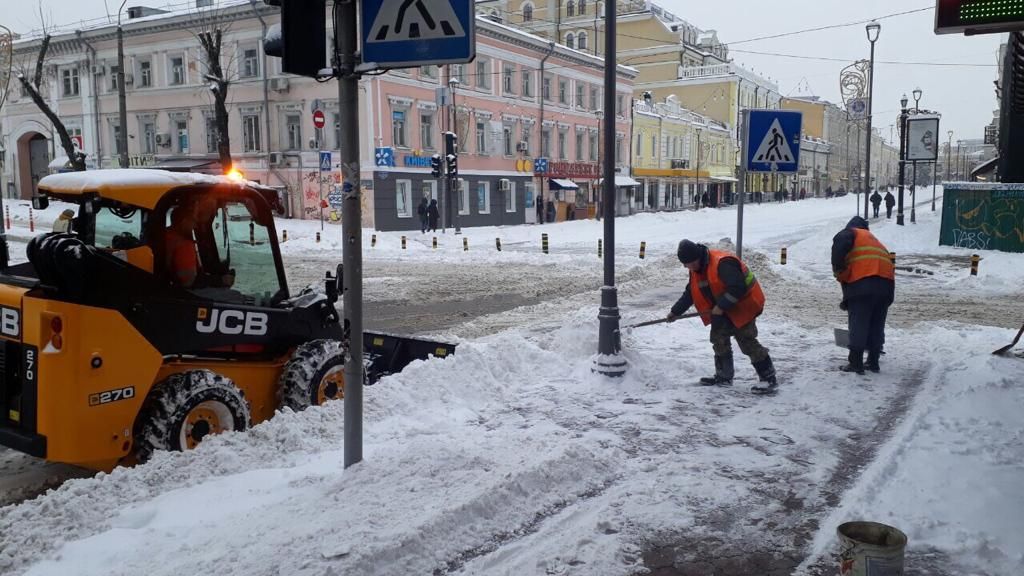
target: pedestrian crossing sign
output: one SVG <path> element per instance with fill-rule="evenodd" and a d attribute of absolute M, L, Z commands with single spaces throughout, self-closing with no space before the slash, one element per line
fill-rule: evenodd
<path fill-rule="evenodd" d="M 362 17 L 361 28 L 363 69 L 379 69 L 413 67 L 471 62 L 475 56 L 475 21 L 473 0 L 362 0 Z"/>
<path fill-rule="evenodd" d="M 749 110 L 744 112 L 745 137 L 743 144 L 744 148 L 745 168 L 747 172 L 771 172 L 790 173 L 799 171 L 799 159 L 802 134 L 802 113 L 794 111 L 772 110 Z"/>

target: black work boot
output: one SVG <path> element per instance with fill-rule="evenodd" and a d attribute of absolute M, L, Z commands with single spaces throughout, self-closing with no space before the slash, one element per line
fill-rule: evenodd
<path fill-rule="evenodd" d="M 733 355 L 728 356 L 715 356 L 715 365 L 716 371 L 714 376 L 710 377 L 705 377 L 700 379 L 700 384 L 706 386 L 731 386 L 734 375 Z"/>
<path fill-rule="evenodd" d="M 868 353 L 867 360 L 865 364 L 865 369 L 872 372 L 876 373 L 880 373 L 879 357 L 880 359 L 880 351 L 870 350 Z"/>
<path fill-rule="evenodd" d="M 766 394 L 774 392 L 778 385 L 776 374 L 771 357 L 769 356 L 758 362 L 752 363 L 759 377 L 759 382 L 751 387 L 751 391 L 758 394 Z"/>
<path fill-rule="evenodd" d="M 848 357 L 848 364 L 840 367 L 841 372 L 856 373 L 860 375 L 864 375 L 863 349 L 855 348 L 851 348 Z"/>

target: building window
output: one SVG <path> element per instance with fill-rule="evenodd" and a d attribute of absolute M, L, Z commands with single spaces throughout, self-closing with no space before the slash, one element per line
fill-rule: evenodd
<path fill-rule="evenodd" d="M 341 129 L 341 125 L 340 114 L 337 112 L 332 113 L 332 118 L 334 130 L 334 139 L 332 149 L 340 149 L 342 136 Z"/>
<path fill-rule="evenodd" d="M 486 148 L 486 126 L 485 122 L 477 121 L 475 130 L 476 140 L 476 152 L 480 155 L 484 155 L 487 153 Z"/>
<path fill-rule="evenodd" d="M 624 115 L 624 95 L 618 94 L 616 97 L 616 113 L 619 117 Z"/>
<path fill-rule="evenodd" d="M 577 107 L 582 109 L 585 105 L 585 87 L 583 83 L 577 82 L 576 86 L 575 99 L 575 103 Z"/>
<path fill-rule="evenodd" d="M 569 48 L 575 48 L 575 35 L 572 33 L 567 33 L 565 39 L 565 45 Z"/>
<path fill-rule="evenodd" d="M 525 208 L 534 208 L 536 200 L 535 195 L 535 187 L 534 183 L 529 181 L 524 183 L 524 204 Z"/>
<path fill-rule="evenodd" d="M 582 50 L 586 50 L 588 47 L 588 35 L 584 32 L 580 32 L 577 36 L 577 45 L 578 49 Z"/>
<path fill-rule="evenodd" d="M 205 118 L 206 137 L 207 149 L 207 153 L 214 153 L 218 152 L 218 132 L 216 120 L 216 117 L 212 115 Z"/>
<path fill-rule="evenodd" d="M 478 89 L 490 91 L 491 87 L 491 83 L 490 60 L 485 58 L 478 57 L 476 63 L 476 85 Z"/>
<path fill-rule="evenodd" d="M 111 92 L 118 91 L 118 75 L 119 67 L 115 65 L 110 67 L 110 81 L 109 88 Z"/>
<path fill-rule="evenodd" d="M 175 120 L 173 123 L 175 129 L 177 144 L 177 152 L 183 154 L 189 153 L 189 146 L 188 125 L 186 120 Z"/>
<path fill-rule="evenodd" d="M 437 181 L 433 180 L 422 180 L 422 186 L 421 190 L 422 198 L 432 199 L 437 200 Z"/>
<path fill-rule="evenodd" d="M 581 131 L 577 131 L 576 133 L 575 146 L 576 144 L 575 157 L 577 161 L 582 161 L 584 158 L 584 133 Z"/>
<path fill-rule="evenodd" d="M 505 201 L 505 209 L 507 213 L 512 213 L 516 211 L 516 183 L 509 180 L 508 189 L 504 191 Z"/>
<path fill-rule="evenodd" d="M 514 82 L 515 66 L 511 64 L 504 64 L 502 73 L 503 93 L 506 94 L 514 94 Z"/>
<path fill-rule="evenodd" d="M 658 145 L 657 136 L 651 136 L 651 155 L 653 159 L 658 157 Z"/>
<path fill-rule="evenodd" d="M 545 75 L 542 81 L 542 98 L 546 101 L 551 101 L 552 97 L 552 84 L 553 78 L 549 75 Z"/>
<path fill-rule="evenodd" d="M 514 152 L 513 141 L 513 130 L 511 126 L 503 126 L 503 140 L 504 156 L 512 156 Z"/>
<path fill-rule="evenodd" d="M 567 134 L 565 130 L 560 130 L 558 136 L 558 158 L 563 160 L 567 159 Z"/>
<path fill-rule="evenodd" d="M 169 58 L 170 66 L 170 85 L 181 85 L 185 83 L 185 72 L 183 60 L 184 60 L 182 56 L 177 56 Z"/>
<path fill-rule="evenodd" d="M 433 114 L 429 114 L 423 113 L 420 118 L 420 130 L 421 148 L 428 149 L 433 149 L 434 119 Z"/>
<path fill-rule="evenodd" d="M 477 195 L 478 213 L 483 214 L 490 214 L 490 199 L 489 182 L 483 181 L 479 181 L 477 189 Z"/>
<path fill-rule="evenodd" d="M 63 97 L 77 96 L 80 92 L 79 73 L 77 66 L 62 70 Z"/>
<path fill-rule="evenodd" d="M 258 51 L 255 47 L 242 49 L 242 68 L 241 73 L 242 77 L 255 77 L 259 75 L 259 64 Z"/>
<path fill-rule="evenodd" d="M 470 215 L 470 192 L 468 182 L 461 178 L 456 180 L 456 187 L 457 185 L 459 203 L 458 208 L 460 215 Z"/>
<path fill-rule="evenodd" d="M 643 157 L 642 150 L 642 146 L 643 134 L 642 132 L 637 134 L 636 147 L 636 151 L 635 153 L 637 157 Z"/>
<path fill-rule="evenodd" d="M 524 4 L 522 11 L 522 18 L 523 22 L 529 22 L 533 20 L 533 8 L 532 4 Z"/>
<path fill-rule="evenodd" d="M 551 157 L 551 130 L 548 128 L 543 128 L 542 131 L 542 144 L 541 156 L 547 158 Z"/>
<path fill-rule="evenodd" d="M 120 135 L 120 124 L 111 124 L 113 138 L 115 153 L 116 155 L 120 155 L 125 152 L 125 145 L 126 143 L 121 140 Z M 126 168 L 126 166 L 122 166 L 122 168 Z"/>
<path fill-rule="evenodd" d="M 560 78 L 558 82 L 558 100 L 560 104 L 567 105 L 568 103 L 568 80 Z"/>
<path fill-rule="evenodd" d="M 615 164 L 622 164 L 623 150 L 623 136 L 616 136 L 615 153 Z"/>
<path fill-rule="evenodd" d="M 585 15 L 587 10 L 587 5 L 586 0 L 579 0 L 578 5 L 578 14 L 581 15 Z"/>
<path fill-rule="evenodd" d="M 397 147 L 407 147 L 407 136 L 406 113 L 404 110 L 393 110 L 392 115 L 392 126 L 393 130 L 392 135 L 393 141 L 393 145 Z"/>
<path fill-rule="evenodd" d="M 575 4 L 573 0 L 568 0 L 566 7 L 566 16 L 571 17 L 575 15 Z"/>
<path fill-rule="evenodd" d="M 437 71 L 437 67 L 433 65 L 429 65 L 427 66 L 421 66 L 419 72 L 421 79 L 426 79 L 430 80 L 437 79 L 438 76 Z"/>
<path fill-rule="evenodd" d="M 244 152 L 257 152 L 262 150 L 261 139 L 261 131 L 260 118 L 256 113 L 243 115 L 242 119 L 243 129 L 243 148 Z"/>
<path fill-rule="evenodd" d="M 396 180 L 396 210 L 398 218 L 411 218 L 413 215 L 412 192 L 412 184 L 410 180 Z"/>
<path fill-rule="evenodd" d="M 531 131 L 529 126 L 524 126 L 522 133 L 522 140 L 523 148 L 522 152 L 527 156 L 531 156 L 531 148 L 530 144 L 531 140 Z"/>
<path fill-rule="evenodd" d="M 590 92 L 590 110 L 599 110 L 600 108 L 599 103 L 600 93 L 599 89 L 595 87 L 591 87 Z"/>
<path fill-rule="evenodd" d="M 534 74 L 532 69 L 524 68 L 521 70 L 522 97 L 532 98 L 534 95 L 533 93 L 532 82 Z"/>
<path fill-rule="evenodd" d="M 139 83 L 140 87 L 148 87 L 152 86 L 152 63 L 148 60 L 144 60 L 139 62 Z"/>
<path fill-rule="evenodd" d="M 154 120 L 146 120 L 142 122 L 142 148 L 144 154 L 156 154 L 156 144 L 155 142 L 156 128 Z"/>
<path fill-rule="evenodd" d="M 598 161 L 598 153 L 599 147 L 598 137 L 596 133 L 591 133 L 589 137 L 589 157 L 590 161 Z"/>
<path fill-rule="evenodd" d="M 464 86 L 468 87 L 466 66 L 463 64 L 455 64 L 451 66 L 451 78 L 457 80 L 458 84 Z"/>
<path fill-rule="evenodd" d="M 286 135 L 285 150 L 301 150 L 302 146 L 301 137 L 301 116 L 298 114 L 288 114 L 285 118 L 285 129 Z"/>

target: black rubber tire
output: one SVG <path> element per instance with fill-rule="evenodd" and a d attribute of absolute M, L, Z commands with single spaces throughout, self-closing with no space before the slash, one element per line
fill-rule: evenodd
<path fill-rule="evenodd" d="M 244 431 L 251 426 L 250 406 L 243 393 L 231 380 L 208 370 L 197 370 L 172 375 L 152 389 L 144 404 L 136 424 L 135 437 L 135 455 L 138 462 L 145 462 L 157 450 L 178 451 L 190 448 L 182 443 L 183 427 L 187 427 L 190 414 L 206 402 L 224 415 L 224 422 L 220 423 L 224 430 Z M 191 428 L 194 435 L 184 432 L 197 444 L 205 435 L 198 423 Z"/>
<path fill-rule="evenodd" d="M 311 406 L 324 403 L 320 400 L 320 391 L 321 383 L 327 375 L 344 369 L 344 349 L 341 342 L 334 340 L 314 340 L 298 346 L 282 372 L 279 385 L 280 395 L 280 406 L 299 411 Z M 344 376 L 342 375 L 341 387 L 333 394 L 328 393 L 326 400 L 341 399 L 344 394 Z"/>

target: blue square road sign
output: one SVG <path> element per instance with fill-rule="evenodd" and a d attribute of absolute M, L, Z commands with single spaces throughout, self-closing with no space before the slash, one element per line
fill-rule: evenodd
<path fill-rule="evenodd" d="M 802 113 L 796 111 L 774 110 L 749 110 L 744 112 L 746 126 L 744 144 L 745 169 L 749 172 L 778 172 L 785 173 L 798 171 L 802 130 Z"/>
<path fill-rule="evenodd" d="M 463 63 L 472 61 L 475 55 L 475 16 L 473 0 L 362 0 L 361 21 L 362 57 L 364 67 L 371 65 L 376 69 L 411 67 L 435 64 Z"/>

